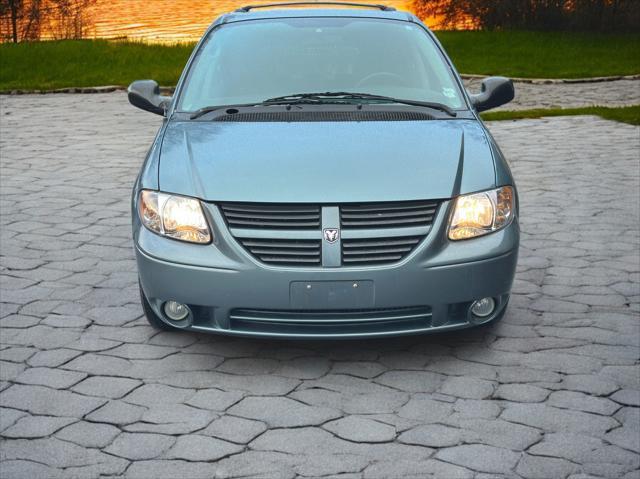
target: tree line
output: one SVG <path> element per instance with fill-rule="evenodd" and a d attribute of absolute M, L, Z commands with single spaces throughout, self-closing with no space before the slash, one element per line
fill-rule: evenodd
<path fill-rule="evenodd" d="M 44 37 L 55 39 L 73 39 L 86 38 L 92 27 L 90 8 L 98 0 L 0 0 L 0 40 L 13 42 L 38 40 Z"/>
<path fill-rule="evenodd" d="M 500 29 L 559 30 L 605 31 L 638 31 L 640 23 L 640 0 L 413 0 L 413 9 L 421 18 L 435 17 L 442 23 L 437 27 L 453 29 L 462 27 L 493 30 Z"/>
<path fill-rule="evenodd" d="M 640 24 L 640 0 L 411 0 L 414 11 L 423 18 L 436 17 L 439 22 L 438 28 L 510 29 L 547 30 L 620 31 L 637 31 Z M 78 39 L 87 37 L 92 28 L 91 7 L 99 0 L 0 0 L 0 41 L 29 41 L 43 38 L 60 39 Z"/>

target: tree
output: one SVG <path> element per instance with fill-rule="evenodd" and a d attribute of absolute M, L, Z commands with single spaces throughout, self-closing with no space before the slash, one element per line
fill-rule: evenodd
<path fill-rule="evenodd" d="M 10 20 L 11 38 L 14 43 L 18 43 L 18 21 L 19 15 L 22 10 L 23 4 L 23 0 L 2 0 L 2 6 L 0 12 L 4 16 L 5 12 L 9 12 Z"/>
<path fill-rule="evenodd" d="M 38 40 L 42 38 L 65 39 L 71 38 L 75 39 L 84 38 L 87 34 L 91 25 L 90 8 L 98 0 L 0 0 L 0 39 L 9 39 L 14 42 L 29 40 Z"/>
<path fill-rule="evenodd" d="M 50 8 L 48 30 L 55 39 L 80 39 L 85 37 L 88 29 L 90 26 L 89 7 L 93 5 L 96 0 L 49 0 Z"/>
<path fill-rule="evenodd" d="M 441 18 L 441 28 L 456 28 L 462 24 L 484 29 L 580 30 L 597 31 L 625 30 L 635 31 L 640 23 L 640 1 L 636 0 L 413 0 L 414 11 L 420 16 Z"/>

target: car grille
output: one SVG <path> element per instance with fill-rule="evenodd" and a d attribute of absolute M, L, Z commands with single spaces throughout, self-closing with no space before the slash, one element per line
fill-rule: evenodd
<path fill-rule="evenodd" d="M 289 265 L 298 266 L 319 266 L 321 263 L 321 240 L 288 240 L 253 238 L 238 238 L 244 247 L 253 255 L 261 261 L 265 263 L 285 266 Z"/>
<path fill-rule="evenodd" d="M 404 332 L 428 329 L 431 325 L 432 312 L 430 306 L 379 309 L 341 310 L 284 310 L 280 311 L 272 310 L 232 309 L 229 317 L 231 330 L 256 333 L 318 335 L 331 334 L 338 330 L 344 335 L 353 334 L 368 334 L 398 332 Z"/>
<path fill-rule="evenodd" d="M 315 267 L 324 266 L 372 266 L 396 263 L 408 256 L 429 232 L 439 206 L 439 201 L 406 201 L 402 202 L 368 203 L 333 205 L 250 203 L 224 203 L 219 206 L 232 234 L 247 251 L 263 263 L 281 266 Z M 322 239 L 324 228 L 341 228 L 337 243 L 331 245 Z M 340 248 L 333 261 L 341 263 L 324 264 L 323 259 L 329 248 Z M 332 222 L 322 218 L 336 218 Z"/>
<path fill-rule="evenodd" d="M 320 206 L 295 204 L 247 204 L 235 203 L 233 204 L 222 204 L 221 208 L 226 218 L 227 222 L 231 228 L 256 228 L 279 229 L 316 229 L 320 227 Z"/>
<path fill-rule="evenodd" d="M 353 228 L 388 228 L 410 226 L 426 226 L 432 223 L 438 204 L 437 202 L 403 202 L 401 203 L 385 203 L 344 205 L 340 207 L 340 221 L 342 229 Z"/>
<path fill-rule="evenodd" d="M 410 236 L 406 237 L 355 239 L 346 239 L 342 241 L 342 262 L 346 266 L 381 264 L 399 261 L 409 254 L 413 249 L 421 240 L 421 236 Z"/>

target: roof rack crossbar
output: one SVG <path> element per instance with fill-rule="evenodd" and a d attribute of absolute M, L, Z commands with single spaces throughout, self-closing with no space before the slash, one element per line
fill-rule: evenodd
<path fill-rule="evenodd" d="M 234 11 L 241 13 L 246 13 L 254 9 L 276 7 L 292 6 L 315 5 L 349 6 L 356 7 L 373 8 L 385 11 L 395 11 L 396 8 L 380 4 L 372 4 L 352 2 L 330 1 L 300 1 L 298 2 L 291 2 L 267 4 L 255 5 L 249 5 L 241 7 Z"/>

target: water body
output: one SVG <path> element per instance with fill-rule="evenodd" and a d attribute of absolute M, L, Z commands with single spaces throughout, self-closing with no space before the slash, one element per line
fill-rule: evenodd
<path fill-rule="evenodd" d="M 102 38 L 124 38 L 156 42 L 195 41 L 199 39 L 204 31 L 220 14 L 232 11 L 241 6 L 251 4 L 278 3 L 279 0 L 265 1 L 243 0 L 104 0 L 99 0 L 91 13 L 94 25 L 91 37 Z M 410 0 L 388 0 L 379 2 L 402 10 L 409 10 Z M 377 3 L 374 0 L 367 3 Z"/>

